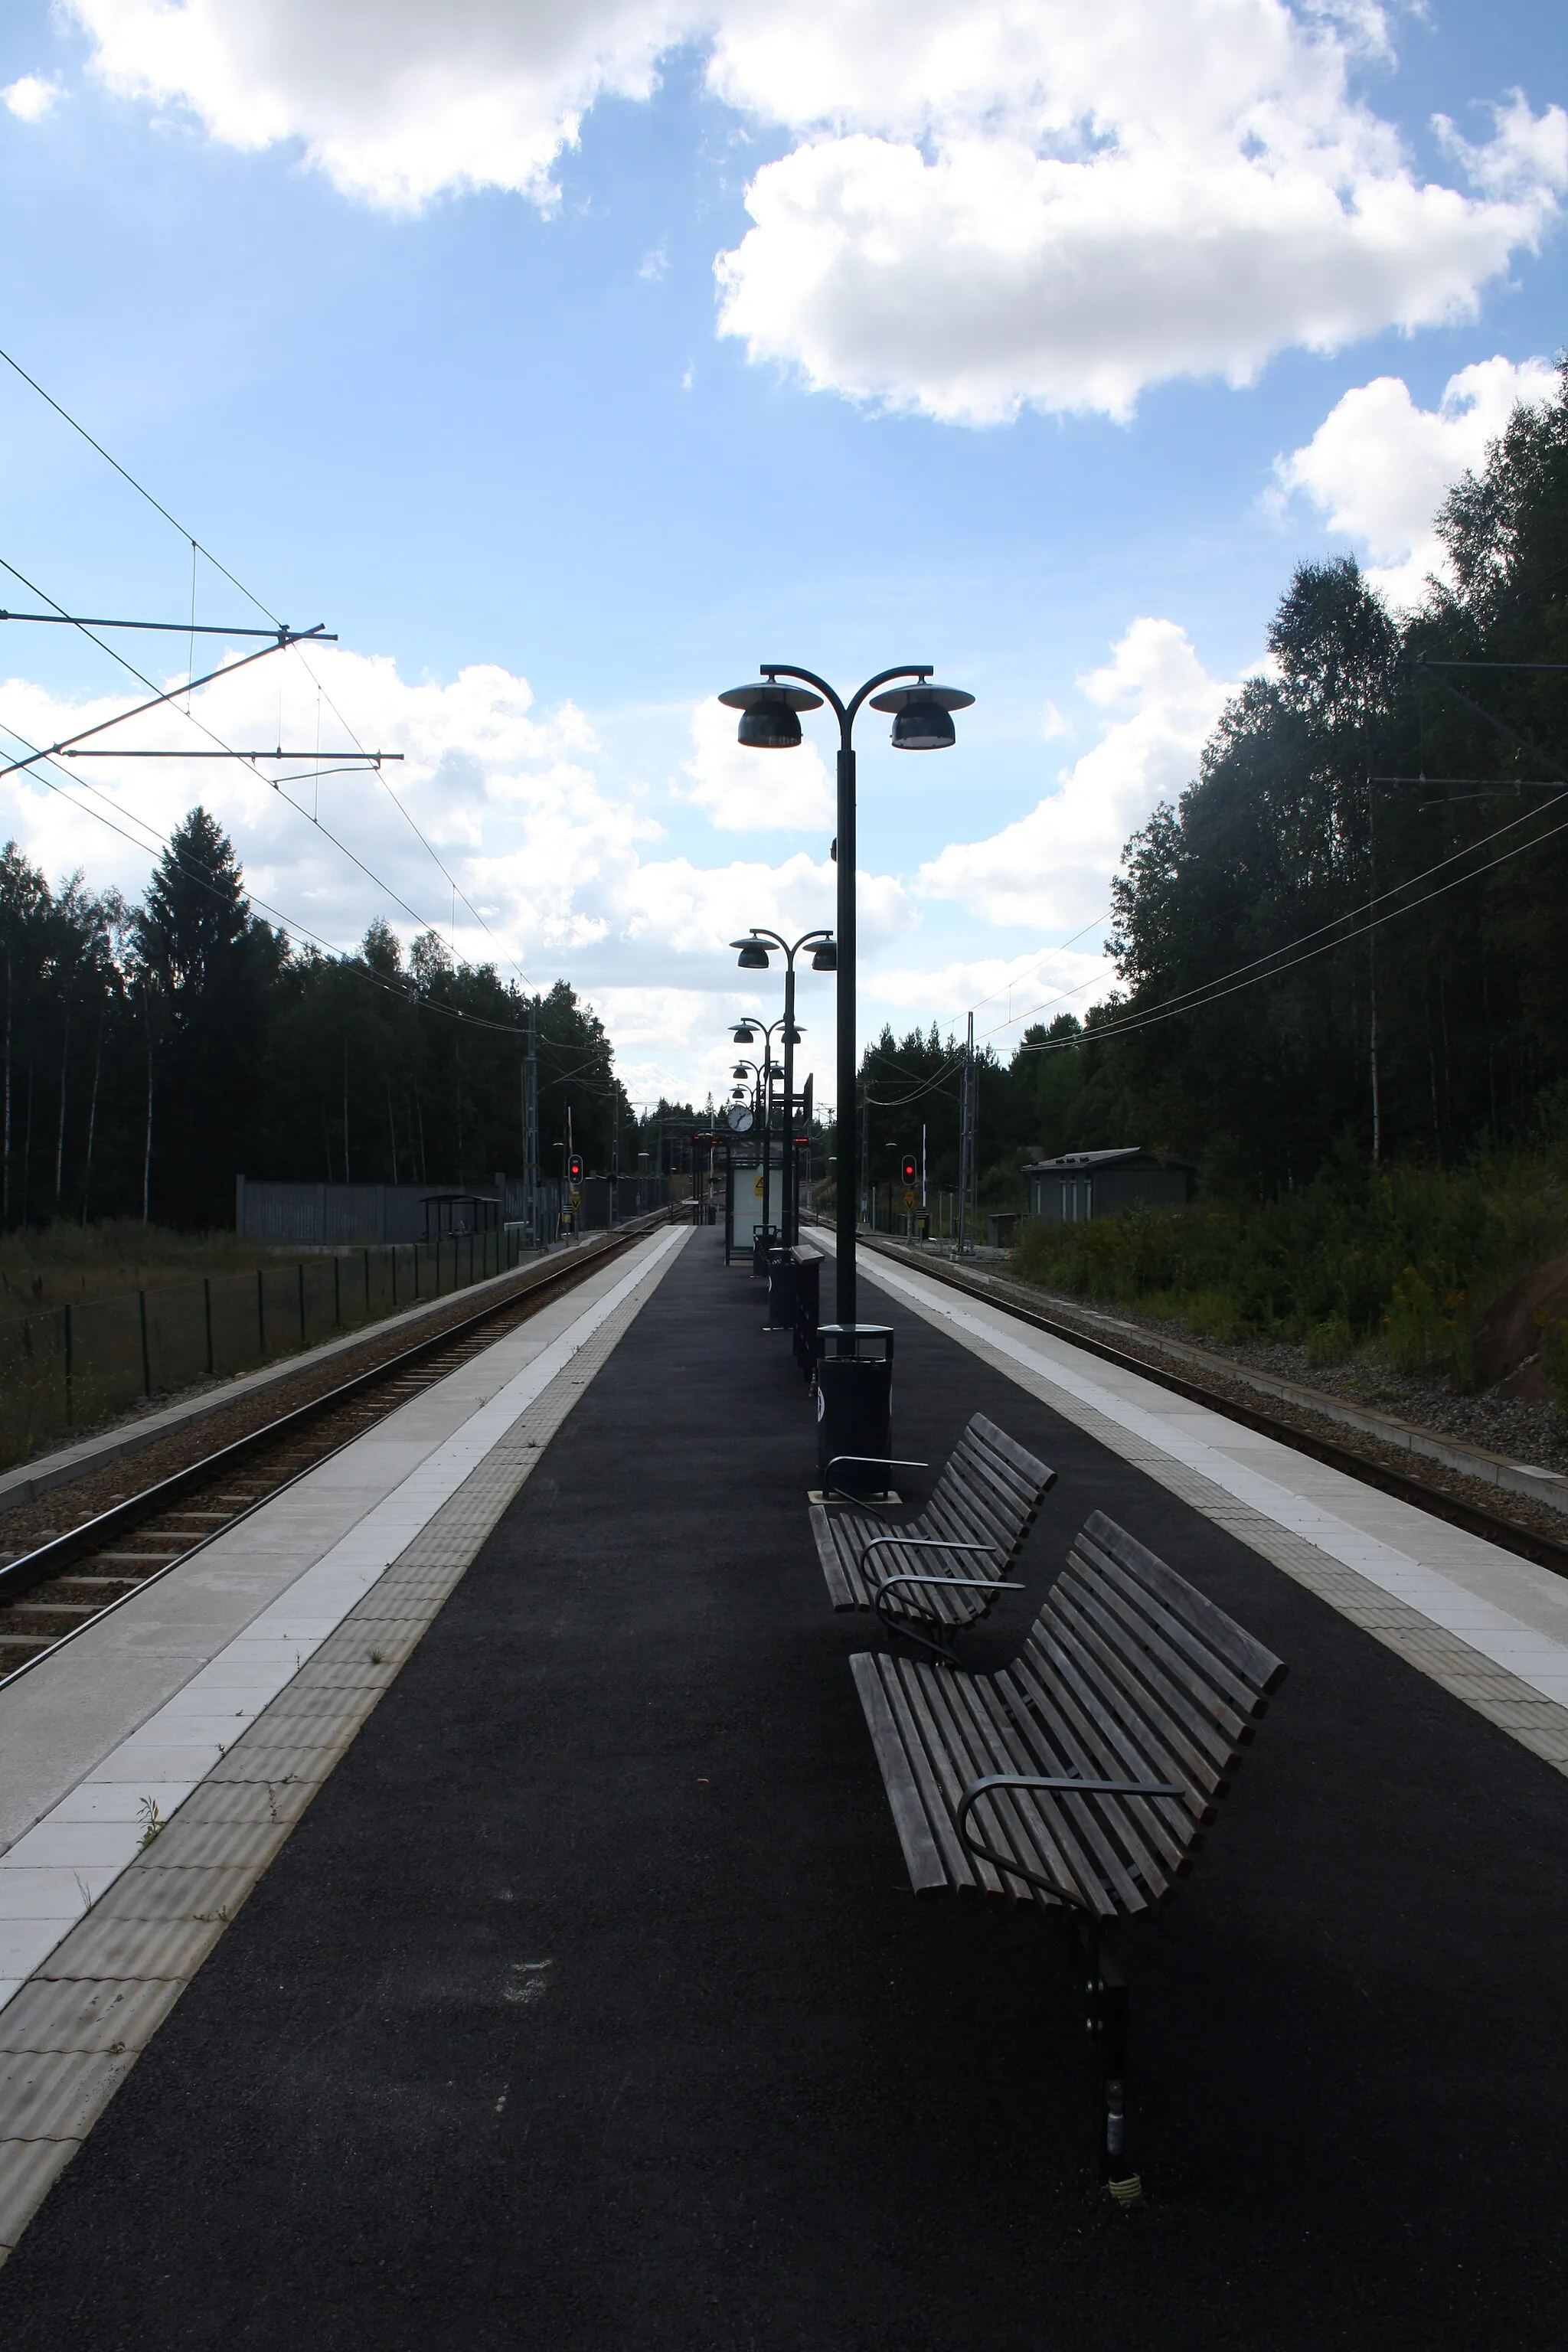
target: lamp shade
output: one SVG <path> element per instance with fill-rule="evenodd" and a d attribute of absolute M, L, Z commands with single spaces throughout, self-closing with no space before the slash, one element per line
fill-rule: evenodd
<path fill-rule="evenodd" d="M 717 698 L 723 704 L 742 712 L 738 731 L 738 741 L 746 748 L 784 749 L 798 748 L 802 740 L 798 712 L 821 707 L 821 696 L 770 679 L 765 683 L 749 685 L 727 690 Z"/>
<path fill-rule="evenodd" d="M 754 1033 L 749 1023 L 744 1022 L 735 1027 L 732 1034 L 735 1044 L 748 1045 L 755 1042 Z"/>
<path fill-rule="evenodd" d="M 910 750 L 951 747 L 956 739 L 952 712 L 973 705 L 974 698 L 970 693 L 925 681 L 911 687 L 893 688 L 873 698 L 871 707 L 894 715 L 890 739 L 893 747 Z"/>
<path fill-rule="evenodd" d="M 820 972 L 836 972 L 837 969 L 837 954 L 836 942 L 828 941 L 820 945 L 814 950 L 812 958 L 812 969 Z"/>
<path fill-rule="evenodd" d="M 767 948 L 760 941 L 750 940 L 741 944 L 737 961 L 740 969 L 751 971 L 767 971 L 769 967 L 769 957 Z"/>

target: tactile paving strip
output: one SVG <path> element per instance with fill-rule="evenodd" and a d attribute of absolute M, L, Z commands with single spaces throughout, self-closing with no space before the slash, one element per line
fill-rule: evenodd
<path fill-rule="evenodd" d="M 178 1811 L 0 2012 L 0 2263 L 4 2263 L 51 2187 L 409 1656 L 571 1411 L 679 1255 L 679 1243 L 658 1255 L 642 1280 L 482 1460 L 458 1489 L 179 1808 Z"/>

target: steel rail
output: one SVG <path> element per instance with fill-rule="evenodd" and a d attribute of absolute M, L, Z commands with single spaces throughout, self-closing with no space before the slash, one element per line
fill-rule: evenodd
<path fill-rule="evenodd" d="M 487 1325 L 523 1306 L 542 1305 L 550 1296 L 571 1289 L 667 1220 L 661 1211 L 616 1230 L 601 1245 L 542 1272 L 481 1307 L 187 1465 L 0 1568 L 0 1610 L 23 1599 L 38 1587 L 97 1555 L 114 1541 L 258 1454 L 273 1450 L 408 1370 L 459 1346 Z M 59 1636 L 65 1642 L 141 1592 L 341 1449 L 331 1447 L 181 1550 L 178 1556 Z M 60 1644 L 56 1642 L 0 1679 L 0 1689 Z M 374 1421 L 346 1435 L 342 1444 L 353 1443 Z M 385 1407 L 389 1413 L 406 1399 L 400 1398 Z"/>
<path fill-rule="evenodd" d="M 995 1287 L 947 1265 L 930 1263 L 878 1237 L 861 1234 L 862 1245 L 1124 1370 L 1134 1373 L 1236 1422 L 1567 1579 L 1568 1543 L 1533 1530 L 1517 1520 L 1470 1503 L 1438 1485 L 1379 1463 L 1352 1449 L 1125 1349 L 999 1293 Z"/>

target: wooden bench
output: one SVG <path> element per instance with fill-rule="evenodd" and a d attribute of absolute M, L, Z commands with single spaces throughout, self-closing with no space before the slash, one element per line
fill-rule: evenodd
<path fill-rule="evenodd" d="M 984 1614 L 1000 1591 L 1021 1589 L 1005 1580 L 1057 1474 L 977 1412 L 960 1438 L 923 1511 L 896 1529 L 884 1519 L 813 1503 L 810 1521 L 832 1604 L 836 1610 L 874 1610 L 884 1622 L 944 1656 L 952 1635 Z"/>
<path fill-rule="evenodd" d="M 1115 1928 L 1165 1899 L 1184 1872 L 1286 1666 L 1231 1618 L 1100 1511 L 1081 1530 L 1016 1660 L 992 1676 L 888 1653 L 858 1654 L 850 1660 L 914 1891 L 979 1891 L 1037 1903 L 1064 1920 L 1088 1989 L 1089 2030 L 1099 2037 L 1103 2090 L 1100 2176 L 1121 2203 L 1135 2203 L 1142 2189 L 1126 2146 L 1127 1989 L 1111 1946 Z"/>

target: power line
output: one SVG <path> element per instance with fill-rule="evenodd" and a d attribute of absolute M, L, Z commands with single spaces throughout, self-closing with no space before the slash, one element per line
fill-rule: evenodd
<path fill-rule="evenodd" d="M 471 1028 L 512 1036 L 527 1035 L 519 1024 L 496 1022 L 452 1007 L 429 995 L 390 981 L 356 955 L 341 949 L 247 887 L 247 901 L 273 918 L 289 936 L 306 941 L 344 970 L 356 971 L 386 992 L 416 1010 L 427 1010 Z M 53 764 L 49 752 L 29 746 L 35 756 L 27 771 L 70 806 L 99 822 L 146 856 L 150 846 L 112 818 L 89 806 L 44 772 L 43 762 Z M 90 793 L 152 836 L 152 843 L 172 857 L 169 841 L 152 824 L 72 776 L 68 782 Z M 223 896 L 202 870 L 173 858 L 176 871 L 216 898 Z M 4 730 L 26 746 L 29 739 L 7 724 Z"/>
<path fill-rule="evenodd" d="M 75 431 L 167 522 L 189 543 L 193 551 L 193 558 L 198 551 L 226 579 L 259 610 L 265 613 L 278 629 L 282 630 L 286 626 L 278 618 L 269 606 L 241 581 L 191 531 L 141 482 L 105 448 L 86 427 L 44 388 L 21 364 L 11 353 L 0 347 L 0 358 L 45 401 L 47 405 Z M 489 938 L 494 940 L 495 935 L 482 916 L 458 885 L 438 856 L 384 777 L 383 781 L 395 803 L 453 889 Z M 356 734 L 330 696 L 326 694 L 325 698 L 359 749 L 363 751 Z M 527 977 L 510 952 L 502 949 L 526 988 Z M 376 883 L 378 887 L 386 890 L 387 887 L 356 858 L 354 862 Z M 325 694 L 325 690 L 310 667 L 308 662 L 301 663 L 316 686 L 319 693 Z M 114 658 L 124 659 L 111 647 L 101 645 L 101 640 L 92 639 Z M 404 901 L 394 893 L 387 892 L 405 911 L 410 911 Z M 436 926 L 425 924 L 425 929 L 436 930 Z M 100 626 L 119 625 L 100 622 Z M 51 604 L 56 601 L 51 598 L 46 598 Z M 415 920 L 423 921 L 422 918 L 416 916 Z M 42 594 L 41 591 L 35 589 L 33 593 Z M 23 577 L 19 572 L 13 576 Z M 62 611 L 57 606 L 57 614 Z M 382 773 L 378 766 L 376 773 Z M 68 620 L 70 616 L 61 614 Z M 141 675 L 133 670 L 132 675 Z M 30 587 L 32 583 L 24 583 Z M 453 945 L 456 953 L 455 940 Z"/>
<path fill-rule="evenodd" d="M 1252 971 L 1250 977 L 1236 978 L 1230 986 L 1208 984 L 1207 993 L 1198 990 L 1185 992 L 1186 1002 L 1179 998 L 1163 1006 L 1129 1013 L 1125 1019 L 1108 1022 L 1070 1039 L 1046 1041 L 1022 1050 L 1039 1052 L 1066 1050 L 1106 1037 L 1124 1034 L 1156 1024 L 1184 1013 L 1201 1011 L 1212 1003 L 1259 983 L 1342 946 L 1355 944 L 1383 925 L 1490 871 L 1509 860 L 1568 830 L 1568 819 L 1539 834 L 1527 842 L 1518 844 L 1469 872 L 1456 877 L 1403 906 L 1395 907 L 1338 940 L 1329 940 L 1268 971 Z M 1364 912 L 1388 897 L 1398 896 L 1414 885 L 1406 882 L 1354 912 Z M 1471 845 L 1473 849 L 1486 846 L 1486 840 Z M 1247 973 L 1250 968 L 1242 966 L 1241 971 Z M 1308 940 L 1317 935 L 1306 934 Z M 1441 870 L 1434 866 L 1428 873 Z M 1487 840 L 1500 837 L 1495 834 Z"/>
<path fill-rule="evenodd" d="M 174 704 L 180 692 L 188 693 L 193 684 L 202 685 L 229 675 L 277 650 L 286 642 L 281 635 L 276 645 L 270 645 L 200 679 L 187 681 L 185 686 L 159 694 L 153 689 L 153 700 L 84 731 L 82 735 L 68 739 L 50 747 L 47 754 L 38 752 L 35 757 L 51 756 L 61 751 L 70 752 L 73 746 L 83 741 L 89 736 L 103 732 L 124 719 L 138 715 L 140 710 Z M 416 910 L 327 827 L 320 824 L 319 816 L 307 812 L 286 793 L 281 791 L 281 783 L 295 779 L 268 779 L 274 791 L 348 857 L 384 897 L 390 899 L 417 925 L 437 937 L 441 936 L 438 927 L 431 923 Z M 242 754 L 226 742 L 223 738 L 187 708 L 183 716 L 208 738 L 209 741 L 219 747 L 216 756 L 245 760 L 254 757 L 283 756 L 280 752 L 274 754 Z M 153 682 L 142 673 L 120 651 L 92 635 L 91 627 L 79 620 L 74 625 L 112 659 L 118 662 L 142 684 L 153 689 Z M 5 559 L 0 557 L 0 566 L 22 582 L 30 591 L 56 607 L 57 612 L 63 614 L 63 609 L 47 591 L 28 579 Z M 289 633 L 287 642 L 294 643 L 300 635 L 316 635 L 315 631 L 308 633 Z M 29 765 L 28 761 L 12 762 L 12 769 Z M 0 767 L 0 777 L 13 771 Z M 144 756 L 132 751 L 123 756 Z M 360 746 L 362 757 L 378 756 L 366 753 Z M 456 940 L 451 942 L 453 953 L 457 955 Z M 354 731 L 342 721 L 349 733 Z M 401 754 L 394 754 L 385 756 L 402 758 Z"/>
<path fill-rule="evenodd" d="M 283 626 L 278 616 L 186 528 L 59 403 L 10 353 L 0 347 L 0 358 L 76 432 L 192 546 L 278 626 Z"/>
<path fill-rule="evenodd" d="M 1211 990 L 1232 992 L 1224 983 L 1255 972 L 1260 977 L 1269 977 L 1260 967 L 1277 963 L 1279 959 L 1291 955 L 1291 951 L 1355 921 L 1357 918 L 1396 898 L 1454 864 L 1474 856 L 1478 851 L 1532 821 L 1542 811 L 1533 809 L 1456 851 L 1428 867 L 1308 931 L 1287 941 L 1244 964 L 1181 992 L 1168 1003 L 1171 1010 L 1179 1009 L 1190 1000 L 1206 996 Z M 1057 1050 L 1042 1044 L 1019 1048 L 1023 1051 Z M 1365 926 L 1362 931 L 1346 935 L 1350 937 L 1363 937 L 1365 929 L 1376 926 Z M 1105 1028 L 1100 1028 L 1096 1035 L 1110 1034 Z M 1462 875 L 1458 880 L 1471 878 Z"/>

